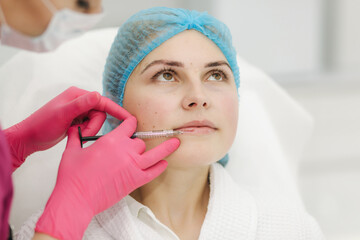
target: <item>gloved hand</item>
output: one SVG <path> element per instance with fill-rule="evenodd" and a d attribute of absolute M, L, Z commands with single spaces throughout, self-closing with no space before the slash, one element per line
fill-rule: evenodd
<path fill-rule="evenodd" d="M 84 135 L 95 135 L 101 127 L 106 117 L 105 111 L 114 116 L 123 115 L 124 111 L 121 107 L 96 92 L 90 92 L 74 87 L 70 87 L 27 118 L 21 122 L 5 130 L 5 134 L 11 148 L 13 171 L 21 165 L 29 155 L 37 151 L 45 150 L 53 146 L 62 140 L 66 135 L 68 129 L 74 120 L 81 124 L 82 131 Z M 85 117 L 88 121 L 83 121 Z M 129 117 L 130 114 L 125 111 Z"/>
<path fill-rule="evenodd" d="M 99 139 L 88 148 L 81 148 L 77 128 L 73 126 L 69 129 L 67 146 L 62 158 L 59 168 L 57 180 L 54 190 L 46 205 L 45 209 L 36 226 L 36 233 L 46 233 L 56 238 L 63 239 L 81 239 L 93 216 L 110 207 L 134 190 L 155 178 L 165 170 L 167 162 L 162 159 L 170 154 L 178 148 L 180 141 L 176 138 L 170 139 L 145 153 L 145 144 L 140 138 L 130 139 L 136 128 L 136 117 L 129 116 L 117 128 Z"/>

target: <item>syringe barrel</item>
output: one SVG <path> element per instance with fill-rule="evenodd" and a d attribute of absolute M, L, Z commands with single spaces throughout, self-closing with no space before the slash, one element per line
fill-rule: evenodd
<path fill-rule="evenodd" d="M 131 137 L 135 138 L 134 137 L 142 139 L 156 138 L 161 137 L 169 137 L 177 134 L 181 134 L 181 132 L 180 131 L 168 130 L 160 130 L 158 131 L 153 131 L 139 132 L 133 133 L 135 134 Z"/>

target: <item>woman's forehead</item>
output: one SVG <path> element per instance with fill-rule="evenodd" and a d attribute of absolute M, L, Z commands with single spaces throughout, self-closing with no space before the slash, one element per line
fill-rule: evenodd
<path fill-rule="evenodd" d="M 149 64 L 154 61 L 164 60 L 178 62 L 182 63 L 186 66 L 191 65 L 196 65 L 198 64 L 202 66 L 209 62 L 218 61 L 228 61 L 218 46 L 217 45 L 201 33 L 200 33 L 195 30 L 187 30 L 180 33 L 169 39 L 156 48 L 146 56 L 140 64 L 140 68 L 144 68 Z"/>

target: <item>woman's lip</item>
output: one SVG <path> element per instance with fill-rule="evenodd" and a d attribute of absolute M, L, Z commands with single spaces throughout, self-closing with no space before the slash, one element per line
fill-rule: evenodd
<path fill-rule="evenodd" d="M 175 129 L 176 130 L 178 130 L 182 128 L 185 129 L 183 128 L 195 127 L 193 128 L 198 127 L 207 127 L 211 128 L 216 129 L 215 125 L 211 122 L 207 120 L 203 120 L 201 121 L 193 121 L 186 123 L 180 127 Z"/>
<path fill-rule="evenodd" d="M 189 122 L 178 128 L 174 129 L 175 130 L 183 131 L 184 134 L 197 135 L 209 134 L 217 130 L 217 129 L 213 123 L 207 120 L 204 120 L 200 121 L 193 121 Z"/>
<path fill-rule="evenodd" d="M 189 135 L 203 135 L 212 133 L 217 130 L 215 128 L 210 127 L 205 126 L 201 127 L 188 127 L 175 129 L 179 131 L 180 131 L 184 134 Z"/>

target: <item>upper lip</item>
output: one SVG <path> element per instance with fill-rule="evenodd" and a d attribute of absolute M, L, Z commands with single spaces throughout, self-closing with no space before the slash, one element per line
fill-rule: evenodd
<path fill-rule="evenodd" d="M 216 129 L 215 125 L 210 121 L 206 120 L 200 120 L 202 121 L 196 120 L 194 121 L 193 121 L 186 123 L 180 127 L 175 129 L 176 130 L 184 128 L 193 127 L 207 127 L 211 128 Z"/>

